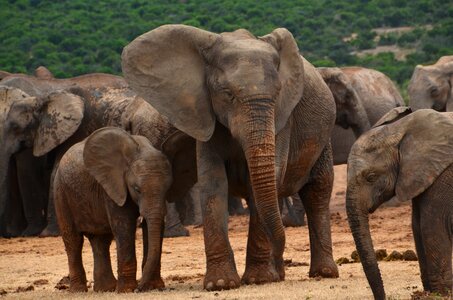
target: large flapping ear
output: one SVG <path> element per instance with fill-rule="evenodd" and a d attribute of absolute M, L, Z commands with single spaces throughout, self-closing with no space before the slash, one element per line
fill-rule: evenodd
<path fill-rule="evenodd" d="M 440 113 L 430 109 L 421 109 L 408 116 L 404 119 L 406 131 L 399 145 L 400 166 L 399 173 L 396 184 L 396 195 L 398 199 L 402 201 L 412 199 L 425 191 L 447 167 L 453 163 L 453 119 L 446 113 Z M 402 126 L 401 122 L 389 126 Z"/>
<path fill-rule="evenodd" d="M 84 114 L 84 101 L 77 95 L 64 91 L 58 91 L 50 94 L 42 100 L 46 103 L 42 107 L 39 119 L 39 125 L 37 129 L 34 141 L 33 152 L 34 156 L 40 156 L 47 153 L 62 143 L 75 133 L 82 121 Z"/>
<path fill-rule="evenodd" d="M 291 33 L 286 28 L 278 28 L 269 34 L 259 38 L 260 39 L 270 44 L 279 52 L 280 58 L 280 63 L 278 71 L 281 83 L 281 90 L 276 103 L 275 114 L 275 120 L 276 134 L 285 126 L 290 115 L 294 108 L 299 102 L 303 94 L 304 64 L 297 45 Z"/>
<path fill-rule="evenodd" d="M 127 132 L 122 129 L 114 127 L 105 127 L 95 131 L 86 140 L 83 154 L 84 164 L 88 171 L 103 188 L 109 197 L 119 206 L 123 206 L 127 198 L 127 188 L 125 175 L 131 163 L 139 153 L 139 145 Z"/>
<path fill-rule="evenodd" d="M 403 106 L 394 108 L 388 112 L 383 116 L 374 124 L 372 128 L 375 128 L 384 125 L 392 123 L 412 113 L 412 111 L 410 107 Z"/>
<path fill-rule="evenodd" d="M 214 131 L 215 123 L 215 116 L 213 112 L 205 79 L 205 64 L 203 53 L 213 46 L 220 35 L 189 26 L 181 25 L 164 25 L 138 37 L 124 48 L 122 55 L 122 67 L 125 78 L 132 88 L 142 97 L 170 120 L 173 125 L 195 138 L 202 141 L 209 140 Z"/>

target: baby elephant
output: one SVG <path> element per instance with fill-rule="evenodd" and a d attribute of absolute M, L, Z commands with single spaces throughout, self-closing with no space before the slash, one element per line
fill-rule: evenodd
<path fill-rule="evenodd" d="M 349 223 L 366 276 L 376 299 L 385 299 L 384 287 L 373 248 L 367 214 L 374 212 L 383 202 L 395 197 L 401 201 L 412 200 L 412 227 L 423 286 L 426 291 L 448 294 L 452 287 L 452 244 L 453 220 L 453 113 L 441 113 L 428 109 L 419 110 L 410 114 L 401 107 L 388 112 L 372 129 L 361 136 L 353 146 L 348 161 L 348 178 L 346 204 Z"/>
<path fill-rule="evenodd" d="M 56 214 L 67 253 L 69 266 L 70 292 L 82 292 L 87 291 L 85 272 L 82 263 L 82 255 L 83 235 L 89 239 L 94 257 L 94 291 L 132 292 L 137 288 L 136 273 L 135 237 L 137 216 L 141 215 L 144 220 L 144 245 L 143 274 L 137 289 L 141 291 L 156 288 L 163 288 L 164 284 L 160 275 L 160 262 L 165 211 L 165 195 L 171 183 L 171 167 L 166 157 L 160 152 L 152 147 L 149 141 L 144 137 L 131 135 L 119 128 L 107 127 L 96 131 L 85 140 L 71 147 L 62 158 L 56 174 L 54 190 Z M 109 248 L 113 237 L 116 241 L 118 265 L 118 282 L 114 277 L 111 266 Z"/>

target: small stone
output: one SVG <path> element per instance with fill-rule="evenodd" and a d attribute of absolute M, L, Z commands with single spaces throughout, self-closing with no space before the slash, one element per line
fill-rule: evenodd
<path fill-rule="evenodd" d="M 3 289 L 0 289 L 0 296 L 3 296 L 7 294 L 7 291 Z"/>
<path fill-rule="evenodd" d="M 45 285 L 49 283 L 50 282 L 46 279 L 40 279 L 35 281 L 34 280 L 33 285 Z"/>
<path fill-rule="evenodd" d="M 33 291 L 34 291 L 34 288 L 31 284 L 30 286 L 24 287 L 19 287 L 16 289 L 16 293 L 24 292 Z"/>

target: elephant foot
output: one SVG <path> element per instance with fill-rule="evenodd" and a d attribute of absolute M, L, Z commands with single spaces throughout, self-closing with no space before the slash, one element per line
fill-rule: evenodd
<path fill-rule="evenodd" d="M 70 283 L 69 292 L 74 293 L 79 293 L 86 292 L 88 291 L 86 283 L 72 283 L 72 282 Z"/>
<path fill-rule="evenodd" d="M 155 289 L 159 289 L 160 290 L 165 288 L 165 284 L 161 277 L 160 278 L 152 280 L 145 282 L 140 281 L 136 290 L 134 291 L 139 292 L 144 292 Z"/>
<path fill-rule="evenodd" d="M 21 236 L 26 237 L 34 236 L 38 236 L 40 233 L 43 227 L 42 225 L 28 225 L 25 230 L 21 233 Z"/>
<path fill-rule="evenodd" d="M 251 284 L 263 284 L 267 283 L 280 281 L 280 276 L 273 265 L 268 263 L 261 263 L 257 264 L 248 264 L 242 278 L 242 283 L 250 285 Z"/>
<path fill-rule="evenodd" d="M 134 292 L 137 287 L 137 282 L 135 278 L 127 279 L 123 279 L 118 279 L 116 287 L 116 292 L 119 293 L 127 293 Z"/>
<path fill-rule="evenodd" d="M 180 223 L 179 223 L 175 226 L 174 226 L 167 228 L 166 226 L 164 233 L 164 237 L 168 238 L 169 237 L 175 237 L 190 236 L 190 234 L 188 230 Z"/>
<path fill-rule="evenodd" d="M 339 277 L 339 273 L 338 268 L 333 259 L 329 259 L 328 261 L 324 261 L 320 263 L 314 263 L 310 266 L 309 277 L 320 277 L 318 276 L 325 278 L 337 278 Z"/>
<path fill-rule="evenodd" d="M 94 282 L 93 289 L 96 292 L 111 292 L 115 291 L 117 284 L 117 282 L 115 278 L 108 280 L 98 280 Z"/>
<path fill-rule="evenodd" d="M 39 235 L 39 237 L 55 237 L 60 235 L 60 231 L 59 230 L 58 225 L 48 224 L 44 230 L 43 229 Z"/>
<path fill-rule="evenodd" d="M 237 288 L 240 286 L 240 278 L 233 263 L 228 262 L 213 264 L 210 266 L 208 265 L 207 271 L 204 280 L 204 288 L 209 291 L 220 290 L 225 290 Z"/>

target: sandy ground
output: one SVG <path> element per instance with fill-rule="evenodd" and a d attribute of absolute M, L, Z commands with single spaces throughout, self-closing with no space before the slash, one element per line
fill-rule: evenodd
<path fill-rule="evenodd" d="M 293 262 L 286 267 L 286 281 L 259 286 L 242 286 L 238 289 L 230 291 L 210 292 L 202 290 L 202 282 L 205 269 L 205 261 L 202 228 L 189 227 L 191 237 L 165 239 L 163 247 L 162 268 L 162 275 L 166 284 L 166 290 L 140 294 L 128 294 L 127 298 L 138 299 L 152 298 L 163 299 L 372 299 L 372 294 L 365 277 L 360 263 L 343 264 L 339 266 L 340 278 L 332 279 L 308 278 L 310 257 L 308 231 L 307 227 L 286 229 L 286 244 L 285 259 Z M 93 298 L 100 299 L 118 299 L 126 296 L 113 293 L 94 293 L 91 288 L 88 293 L 73 295 L 64 290 L 58 290 L 54 287 L 62 277 L 68 274 L 67 259 L 61 238 L 17 238 L 13 239 L 0 239 L 0 290 L 6 298 L 25 299 L 60 299 L 64 298 L 79 299 Z M 375 249 L 386 249 L 389 254 L 394 250 L 403 251 L 408 249 L 415 250 L 410 224 L 410 208 L 408 204 L 400 207 L 382 208 L 371 216 L 371 228 Z M 355 247 L 348 225 L 344 206 L 346 182 L 346 166 L 336 166 L 335 171 L 336 178 L 331 204 L 331 212 L 334 259 L 350 256 Z M 388 298 L 390 299 L 409 299 L 414 291 L 423 290 L 420 279 L 418 261 L 379 262 Z M 245 264 L 246 244 L 248 216 L 230 217 L 229 236 L 234 252 L 239 274 L 243 275 Z M 91 281 L 93 264 L 91 248 L 85 239 L 83 257 L 88 280 Z M 137 245 L 138 259 L 141 260 L 141 237 L 140 232 L 137 236 Z M 111 251 L 112 261 L 116 262 L 116 250 L 113 242 Z"/>

